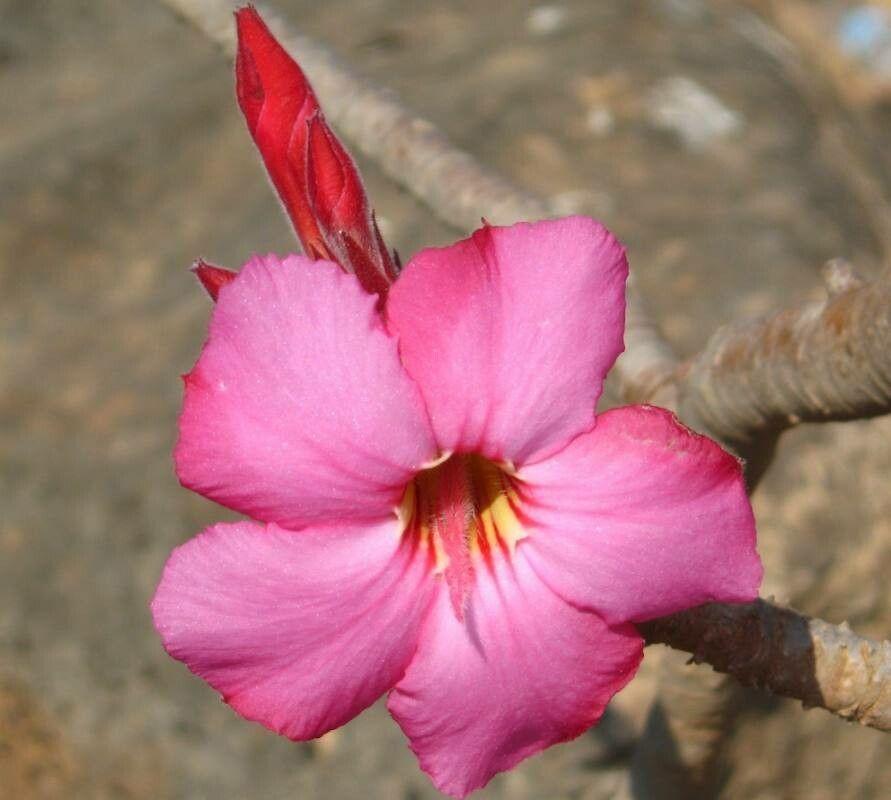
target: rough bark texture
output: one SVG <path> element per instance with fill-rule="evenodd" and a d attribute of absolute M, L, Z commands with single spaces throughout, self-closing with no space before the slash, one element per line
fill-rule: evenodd
<path fill-rule="evenodd" d="M 741 446 L 764 434 L 772 434 L 802 422 L 822 422 L 864 418 L 887 413 L 891 402 L 891 276 L 887 273 L 871 284 L 850 288 L 839 279 L 837 270 L 827 275 L 831 293 L 826 301 L 783 310 L 765 318 L 729 325 L 714 333 L 704 351 L 680 368 L 677 382 L 680 388 L 680 412 L 685 419 L 723 441 Z"/>
<path fill-rule="evenodd" d="M 846 624 L 832 625 L 763 600 L 737 606 L 713 604 L 640 625 L 649 643 L 662 643 L 691 654 L 694 661 L 708 663 L 717 671 L 731 675 L 742 684 L 800 700 L 805 707 L 822 707 L 844 718 L 885 731 L 891 731 L 891 641 L 880 642 L 857 636 Z"/>

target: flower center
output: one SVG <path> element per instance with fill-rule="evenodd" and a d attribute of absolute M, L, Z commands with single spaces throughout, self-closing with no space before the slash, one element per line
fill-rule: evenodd
<path fill-rule="evenodd" d="M 448 584 L 453 606 L 457 615 L 461 619 L 468 594 L 472 587 L 476 561 L 488 562 L 496 550 L 511 553 L 515 545 L 525 534 L 519 518 L 519 507 L 521 482 L 504 467 L 476 454 L 450 455 L 445 461 L 418 473 L 406 489 L 401 508 L 406 533 L 415 537 L 422 547 L 429 548 L 436 571 L 443 574 Z"/>

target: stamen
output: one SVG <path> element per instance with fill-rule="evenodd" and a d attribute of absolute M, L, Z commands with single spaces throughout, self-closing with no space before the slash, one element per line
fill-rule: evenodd
<path fill-rule="evenodd" d="M 517 515 L 520 483 L 518 478 L 490 460 L 476 455 L 452 455 L 436 465 L 421 471 L 407 488 L 400 513 L 407 534 L 415 535 L 421 544 L 432 549 L 437 572 L 442 573 L 448 584 L 451 602 L 458 619 L 463 619 L 466 604 L 475 576 L 475 561 L 481 558 L 485 562 L 497 548 L 512 554 L 517 541 L 525 535 Z"/>
<path fill-rule="evenodd" d="M 454 610 L 459 619 L 463 619 L 464 607 L 473 582 L 473 568 L 470 555 L 470 525 L 475 510 L 471 498 L 467 472 L 460 459 L 449 459 L 440 467 L 437 479 L 436 509 L 429 522 L 436 539 L 441 545 L 447 560 L 447 565 L 444 572 Z"/>

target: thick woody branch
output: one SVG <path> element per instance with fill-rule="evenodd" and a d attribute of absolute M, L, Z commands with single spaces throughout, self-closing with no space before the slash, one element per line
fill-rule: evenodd
<path fill-rule="evenodd" d="M 861 638 L 846 629 L 802 617 L 795 612 L 760 602 L 746 606 L 709 606 L 645 625 L 647 640 L 694 652 L 696 658 L 749 683 L 888 731 L 891 699 L 888 683 L 891 645 Z M 274 14 L 262 10 L 270 26 L 304 67 L 334 125 L 380 165 L 394 181 L 415 194 L 443 220 L 465 230 L 476 227 L 482 215 L 496 223 L 548 216 L 549 205 L 481 167 L 472 157 L 450 144 L 431 124 L 406 111 L 392 95 L 358 81 L 322 46 L 291 32 Z M 617 365 L 627 398 L 639 401 L 654 399 L 664 405 L 674 405 L 676 389 L 686 380 L 701 380 L 717 394 L 722 380 L 744 380 L 747 366 L 764 371 L 763 382 L 791 380 L 784 368 L 770 369 L 764 359 L 781 356 L 791 368 L 803 365 L 804 357 L 790 356 L 802 336 L 805 355 L 818 359 L 838 346 L 852 348 L 858 355 L 849 359 L 833 355 L 831 390 L 817 392 L 810 382 L 822 387 L 820 367 L 809 363 L 801 388 L 790 394 L 768 386 L 776 400 L 767 417 L 771 423 L 801 413 L 805 402 L 823 410 L 824 418 L 849 418 L 888 409 L 888 373 L 875 365 L 887 362 L 889 350 L 875 350 L 887 337 L 887 310 L 878 294 L 839 295 L 824 318 L 825 330 L 816 334 L 807 323 L 814 311 L 791 312 L 799 322 L 775 328 L 785 343 L 753 349 L 750 357 L 738 347 L 739 374 L 714 370 L 710 379 L 676 372 L 674 357 L 630 289 L 625 354 Z M 225 0 L 163 0 L 231 55 L 234 49 L 231 13 L 234 4 Z M 845 370 L 857 368 L 846 377 L 852 383 L 867 375 L 863 395 L 843 388 Z M 797 404 L 784 416 L 776 410 L 791 397 Z M 731 333 L 719 332 L 715 339 L 738 341 Z M 745 429 L 745 419 L 728 426 L 735 432 Z M 865 334 L 872 344 L 865 346 L 854 338 Z M 713 355 L 727 349 L 709 347 Z M 765 334 L 756 324 L 751 333 Z"/>
<path fill-rule="evenodd" d="M 762 600 L 742 605 L 709 605 L 639 625 L 649 643 L 661 643 L 692 654 L 694 661 L 708 663 L 717 671 L 731 675 L 744 685 L 768 690 L 776 694 L 800 700 L 807 707 L 823 707 L 842 717 L 885 731 L 891 731 L 891 641 L 878 642 L 858 636 L 846 624 L 835 626 Z"/>
<path fill-rule="evenodd" d="M 680 413 L 691 424 L 743 449 L 759 434 L 776 432 L 799 423 L 850 420 L 885 414 L 891 409 L 891 274 L 887 273 L 871 284 L 861 285 L 853 278 L 846 279 L 843 265 L 831 265 L 826 275 L 830 293 L 827 300 L 784 310 L 761 319 L 729 325 L 714 333 L 705 350 L 679 369 Z"/>

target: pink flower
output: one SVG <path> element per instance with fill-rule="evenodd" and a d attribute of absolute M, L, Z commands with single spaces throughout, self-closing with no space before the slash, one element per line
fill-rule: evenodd
<path fill-rule="evenodd" d="M 636 405 L 593 415 L 604 376 L 622 348 L 626 261 L 617 240 L 593 220 L 579 217 L 502 228 L 485 227 L 463 242 L 415 255 L 389 293 L 384 324 L 370 295 L 336 265 L 299 256 L 254 258 L 220 290 L 204 351 L 187 379 L 175 466 L 184 485 L 258 521 L 215 525 L 173 552 L 151 608 L 167 651 L 209 682 L 239 713 L 293 739 L 309 739 L 345 723 L 383 694 L 421 763 L 442 791 L 460 797 L 544 747 L 577 736 L 597 721 L 611 696 L 634 675 L 642 654 L 642 638 L 631 624 L 709 601 L 745 601 L 755 598 L 761 577 L 752 517 L 738 462 L 709 439 L 689 431 L 662 409 Z"/>
<path fill-rule="evenodd" d="M 338 205 L 342 192 L 315 191 L 279 175 L 293 202 L 326 197 L 297 219 L 310 246 L 337 255 L 347 230 L 362 247 L 348 274 L 329 259 L 255 257 L 237 274 L 199 261 L 195 271 L 215 300 L 208 341 L 186 382 L 175 468 L 183 484 L 253 520 L 212 526 L 172 553 L 151 608 L 166 650 L 213 686 L 238 713 L 292 739 L 310 739 L 342 725 L 389 691 L 388 707 L 438 789 L 460 798 L 541 749 L 579 735 L 598 721 L 611 697 L 631 679 L 641 661 L 643 642 L 634 623 L 710 601 L 750 601 L 762 579 L 752 514 L 737 460 L 657 407 L 630 406 L 594 416 L 604 377 L 622 349 L 626 260 L 622 247 L 602 225 L 583 217 L 482 229 L 450 247 L 421 251 L 390 287 L 382 246 L 360 184 L 348 178 L 349 209 Z M 265 110 L 248 104 L 248 123 L 262 136 Z M 272 170 L 288 170 L 276 141 L 270 140 Z M 343 150 L 324 128 L 331 154 Z M 278 53 L 260 38 L 265 59 Z M 282 123 L 280 136 L 297 137 Z"/>

